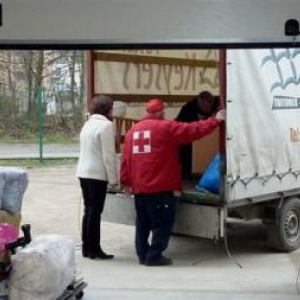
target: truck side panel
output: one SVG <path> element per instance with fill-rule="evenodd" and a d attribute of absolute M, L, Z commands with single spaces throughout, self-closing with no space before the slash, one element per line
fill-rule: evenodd
<path fill-rule="evenodd" d="M 11 0 L 2 2 L 3 12 L 3 25 L 0 29 L 1 44 L 44 44 L 97 44 L 101 46 L 117 44 L 127 44 L 160 43 L 164 45 L 169 43 L 194 44 L 214 43 L 277 42 L 293 41 L 292 37 L 284 37 L 284 27 L 285 21 L 291 18 L 299 19 L 300 4 L 299 0 L 262 0 L 253 2 L 248 0 L 229 0 L 215 1 L 199 0 L 195 1 L 169 0 L 160 1 L 156 0 L 97 0 L 65 0 L 32 0 L 28 1 Z M 43 26 L 36 26 L 36 24 L 43 24 Z"/>
<path fill-rule="evenodd" d="M 222 229 L 223 223 L 223 212 L 219 207 L 204 205 L 198 205 L 180 202 L 177 206 L 176 221 L 173 231 L 174 233 L 192 236 L 216 239 L 223 235 Z M 128 225 L 135 225 L 135 215 L 134 202 L 133 198 L 126 197 L 119 195 L 114 195 L 108 194 L 104 210 L 102 216 L 103 221 Z"/>
<path fill-rule="evenodd" d="M 230 201 L 261 196 L 277 192 L 283 192 L 298 189 L 300 184 L 300 121 L 299 117 L 300 107 L 300 75 L 298 66 L 300 62 L 300 48 L 290 48 L 288 49 L 269 49 L 231 50 L 227 52 L 227 129 L 227 157 L 228 199 Z"/>

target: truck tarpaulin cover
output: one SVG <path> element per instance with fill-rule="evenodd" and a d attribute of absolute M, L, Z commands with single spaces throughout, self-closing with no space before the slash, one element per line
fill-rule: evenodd
<path fill-rule="evenodd" d="M 300 49 L 295 48 L 288 49 L 268 49 L 234 50 L 227 52 L 227 111 L 228 115 L 227 122 L 227 160 L 228 164 L 227 171 L 228 179 L 231 186 L 240 181 L 244 187 L 243 197 L 247 196 L 253 196 L 257 194 L 266 193 L 299 187 L 300 154 Z M 255 188 L 247 188 L 247 183 L 258 181 Z M 236 194 L 235 199 L 243 196 Z M 285 175 L 291 179 L 285 181 Z"/>

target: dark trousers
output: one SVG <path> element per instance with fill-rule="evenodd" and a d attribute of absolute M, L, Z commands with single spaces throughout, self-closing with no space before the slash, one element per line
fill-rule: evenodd
<path fill-rule="evenodd" d="M 137 216 L 136 221 L 136 229 L 135 244 L 137 254 L 140 260 L 152 261 L 158 258 L 167 247 L 169 242 L 175 218 L 175 213 L 176 201 L 172 192 L 159 192 L 161 193 L 143 194 L 139 194 L 135 195 L 135 204 Z M 151 241 L 149 242 L 150 233 L 152 233 Z"/>
<path fill-rule="evenodd" d="M 181 165 L 182 169 L 182 174 L 184 179 L 190 179 L 192 174 L 192 144 L 187 144 L 180 147 L 180 153 L 179 151 Z"/>
<path fill-rule="evenodd" d="M 103 209 L 105 201 L 107 189 L 107 183 L 106 181 L 91 179 L 86 179 L 80 178 L 80 184 L 82 192 L 84 205 L 84 211 L 82 221 L 82 244 L 83 250 L 91 252 L 95 252 L 101 250 L 100 241 L 100 228 L 101 216 Z"/>

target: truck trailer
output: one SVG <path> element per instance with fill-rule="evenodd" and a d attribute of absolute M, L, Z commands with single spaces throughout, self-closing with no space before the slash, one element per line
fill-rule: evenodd
<path fill-rule="evenodd" d="M 124 131 L 140 118 L 140 110 L 129 103 L 145 102 L 149 97 L 159 96 L 168 103 L 167 116 L 172 118 L 182 104 L 205 88 L 219 95 L 227 112 L 227 122 L 219 131 L 195 145 L 194 172 L 201 173 L 210 160 L 215 151 L 219 151 L 222 157 L 220 194 L 203 197 L 195 197 L 193 185 L 185 186 L 182 198 L 178 205 L 177 222 L 174 231 L 186 234 L 217 239 L 224 238 L 228 219 L 233 216 L 245 219 L 261 218 L 269 229 L 271 239 L 275 247 L 289 252 L 299 246 L 299 122 L 297 115 L 299 108 L 299 30 L 299 14 L 300 2 L 296 0 L 279 0 L 243 1 L 237 0 L 215 1 L 199 0 L 195 1 L 167 0 L 162 2 L 143 0 L 85 1 L 73 0 L 72 5 L 62 4 L 58 1 L 34 0 L 29 2 L 12 0 L 0 4 L 0 49 L 78 49 L 91 50 L 89 58 L 88 98 L 98 93 L 111 94 L 114 100 L 128 102 L 129 110 L 135 113 L 115 120 L 117 131 L 117 146 L 121 149 Z M 114 196 L 106 205 L 107 219 L 134 224 L 134 212 L 132 199 L 123 198 L 118 202 Z"/>
<path fill-rule="evenodd" d="M 221 159 L 220 168 L 220 193 L 198 192 L 195 188 L 196 180 L 184 181 L 183 192 L 179 198 L 174 233 L 213 239 L 217 241 L 225 238 L 228 221 L 235 217 L 242 220 L 259 219 L 265 224 L 271 244 L 274 248 L 286 251 L 291 251 L 298 248 L 300 243 L 300 124 L 299 120 L 300 98 L 300 75 L 299 71 L 300 59 L 300 51 L 297 47 L 264 49 L 176 50 L 92 51 L 89 58 L 89 70 L 92 81 L 90 88 L 90 96 L 104 93 L 127 104 L 126 116 L 115 116 L 117 149 L 121 152 L 124 135 L 133 123 L 138 122 L 143 113 L 143 103 L 152 97 L 159 97 L 167 103 L 167 118 L 174 118 L 181 105 L 203 90 L 208 90 L 220 96 L 221 106 L 226 108 L 226 122 L 208 136 L 193 144 L 193 173 L 200 178 L 216 154 L 220 153 Z M 133 225 L 135 221 L 135 211 L 132 197 L 126 197 L 121 193 L 108 195 L 103 219 L 107 221 Z"/>

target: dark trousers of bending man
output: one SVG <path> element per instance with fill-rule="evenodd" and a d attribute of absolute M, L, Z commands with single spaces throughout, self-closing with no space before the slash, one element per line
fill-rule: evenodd
<path fill-rule="evenodd" d="M 154 262 L 161 257 L 162 252 L 168 247 L 169 242 L 175 218 L 175 213 L 176 201 L 172 191 L 165 192 L 161 192 L 148 194 L 135 194 L 135 205 L 137 214 L 136 223 L 136 233 L 135 242 L 137 254 L 140 262 L 142 264 L 149 262 Z M 152 234 L 150 243 L 149 241 L 150 233 Z"/>

